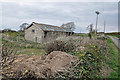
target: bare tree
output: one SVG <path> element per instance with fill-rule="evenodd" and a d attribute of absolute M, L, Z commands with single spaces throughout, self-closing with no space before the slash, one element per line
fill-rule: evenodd
<path fill-rule="evenodd" d="M 25 30 L 29 24 L 28 23 L 24 23 L 20 25 L 20 30 Z"/>
<path fill-rule="evenodd" d="M 89 31 L 90 33 L 93 32 L 93 24 L 91 24 L 86 28 L 88 29 L 89 27 Z"/>
<path fill-rule="evenodd" d="M 92 38 L 93 28 L 93 24 L 91 24 L 86 28 L 90 30 L 89 31 L 88 35 L 90 39 Z"/>
<path fill-rule="evenodd" d="M 63 24 L 60 26 L 68 29 L 70 29 L 72 31 L 76 30 L 75 29 L 75 25 L 74 22 L 68 22 L 70 23 Z"/>

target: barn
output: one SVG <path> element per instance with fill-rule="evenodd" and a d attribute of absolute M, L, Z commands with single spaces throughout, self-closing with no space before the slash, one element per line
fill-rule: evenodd
<path fill-rule="evenodd" d="M 74 34 L 75 33 L 70 30 L 66 28 L 56 26 L 45 24 L 38 23 L 34 22 L 33 22 L 26 28 L 25 33 L 25 38 L 26 40 L 35 42 L 39 43 L 43 43 L 54 40 L 59 37 L 66 37 Z"/>

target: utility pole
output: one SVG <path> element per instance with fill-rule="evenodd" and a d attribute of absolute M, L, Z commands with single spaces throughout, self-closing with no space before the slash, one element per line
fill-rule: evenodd
<path fill-rule="evenodd" d="M 105 26 L 106 22 L 104 20 L 104 35 L 105 33 Z"/>
<path fill-rule="evenodd" d="M 96 25 L 95 34 L 97 34 L 97 27 L 98 19 L 98 15 L 101 13 L 97 11 L 96 12 L 97 15 L 96 20 Z"/>

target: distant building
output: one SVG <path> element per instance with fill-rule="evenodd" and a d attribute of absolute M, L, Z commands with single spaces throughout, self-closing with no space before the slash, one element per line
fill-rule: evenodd
<path fill-rule="evenodd" d="M 70 30 L 66 28 L 56 26 L 45 24 L 41 24 L 33 22 L 26 28 L 25 33 L 25 38 L 26 40 L 35 42 L 42 43 L 49 41 L 54 40 L 59 37 L 64 36 L 69 36 L 74 34 L 75 33 Z"/>

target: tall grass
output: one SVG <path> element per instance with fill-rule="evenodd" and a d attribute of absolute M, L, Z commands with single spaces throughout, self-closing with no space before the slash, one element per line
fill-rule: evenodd
<path fill-rule="evenodd" d="M 109 58 L 110 58 L 108 62 L 109 62 L 109 65 L 112 70 L 112 71 L 109 77 L 112 78 L 118 78 L 118 70 L 119 66 L 118 59 L 118 49 L 114 44 L 112 40 L 108 37 L 107 43 L 108 43 L 110 51 L 109 52 L 110 56 L 109 54 Z"/>
<path fill-rule="evenodd" d="M 118 34 L 106 34 L 112 36 L 119 38 L 120 38 Z"/>

